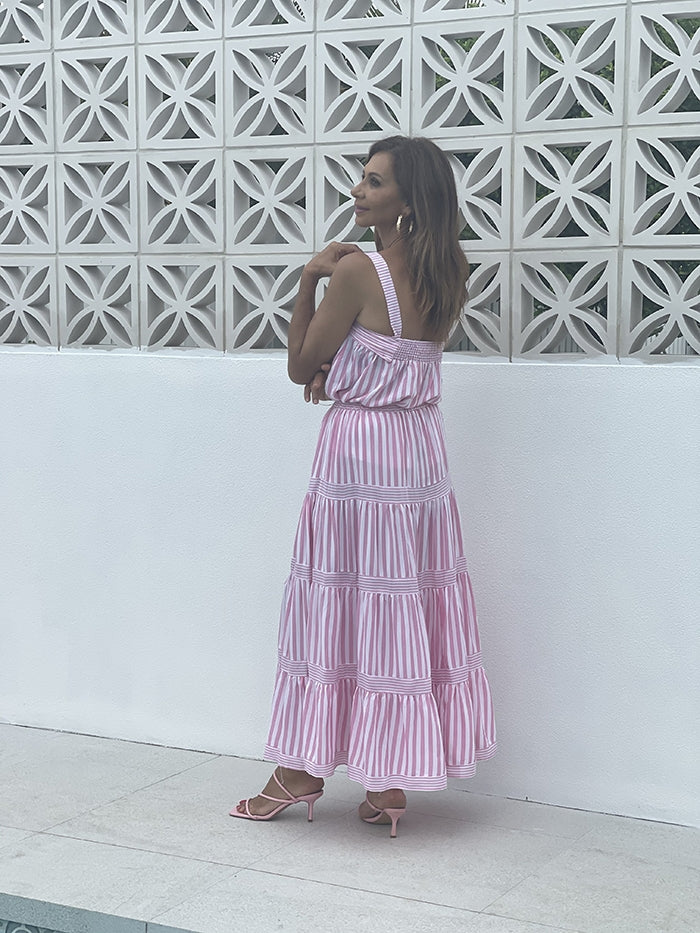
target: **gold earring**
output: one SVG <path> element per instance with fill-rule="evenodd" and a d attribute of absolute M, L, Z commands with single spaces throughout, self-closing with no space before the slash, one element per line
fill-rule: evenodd
<path fill-rule="evenodd" d="M 397 219 L 396 224 L 396 230 L 398 235 L 402 235 L 402 224 L 405 217 L 400 214 Z M 408 235 L 411 235 L 414 229 L 414 224 L 413 219 L 410 219 L 408 226 Z"/>

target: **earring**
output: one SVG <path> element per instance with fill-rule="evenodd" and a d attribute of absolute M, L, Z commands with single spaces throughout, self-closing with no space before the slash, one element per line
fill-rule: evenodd
<path fill-rule="evenodd" d="M 397 219 L 396 224 L 396 230 L 398 235 L 402 235 L 402 224 L 405 217 L 400 214 Z M 408 225 L 408 235 L 412 234 L 414 227 L 414 223 L 412 218 Z"/>

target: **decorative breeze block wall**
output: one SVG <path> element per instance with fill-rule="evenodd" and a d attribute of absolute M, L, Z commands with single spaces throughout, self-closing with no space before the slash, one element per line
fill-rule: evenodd
<path fill-rule="evenodd" d="M 0 344 L 64 347 L 179 348 L 220 353 L 282 348 L 303 263 L 329 239 L 371 242 L 354 223 L 349 192 L 372 140 L 395 133 L 429 136 L 447 150 L 454 169 L 460 203 L 463 244 L 471 263 L 470 300 L 448 346 L 465 354 L 520 359 L 636 358 L 651 361 L 700 359 L 700 11 L 695 0 L 596 0 L 587 4 L 554 0 L 104 0 L 0 1 Z"/>

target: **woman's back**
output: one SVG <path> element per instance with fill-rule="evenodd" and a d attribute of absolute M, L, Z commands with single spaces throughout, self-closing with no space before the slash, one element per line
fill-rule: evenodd
<path fill-rule="evenodd" d="M 386 250 L 380 254 L 388 269 L 392 284 L 397 298 L 402 325 L 401 336 L 405 339 L 432 342 L 424 320 L 418 311 L 403 253 L 396 250 Z M 385 335 L 394 334 L 388 314 L 386 297 L 379 276 L 375 270 L 366 259 L 360 263 L 356 262 L 358 274 L 362 279 L 360 286 L 366 297 L 366 304 L 358 316 L 357 323 L 369 329 Z M 364 257 L 371 258 L 371 254 L 363 254 Z"/>
<path fill-rule="evenodd" d="M 413 305 L 407 314 L 399 302 L 391 271 L 382 253 L 366 253 L 371 263 L 363 260 L 363 274 L 371 276 L 371 280 L 365 278 L 361 286 L 367 298 L 363 309 L 335 357 L 326 384 L 326 395 L 341 405 L 377 409 L 410 409 L 436 404 L 440 399 L 442 344 L 405 335 L 406 325 L 414 333 L 423 326 Z M 403 293 L 408 294 L 407 286 L 398 284 Z"/>

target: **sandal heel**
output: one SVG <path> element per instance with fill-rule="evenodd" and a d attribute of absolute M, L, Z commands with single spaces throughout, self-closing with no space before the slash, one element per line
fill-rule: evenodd
<path fill-rule="evenodd" d="M 387 822 L 381 818 L 387 817 L 391 822 L 390 838 L 396 838 L 397 834 L 397 825 L 400 818 L 406 811 L 406 807 L 398 808 L 380 808 L 371 802 L 367 794 L 365 800 L 366 804 L 375 811 L 373 815 L 368 817 L 360 817 L 366 823 L 379 824 L 381 820 L 385 824 Z"/>
<path fill-rule="evenodd" d="M 390 838 L 396 838 L 397 834 L 397 825 L 400 818 L 406 811 L 406 808 L 387 808 L 381 811 L 391 819 L 391 825 Z"/>
<path fill-rule="evenodd" d="M 313 812 L 315 801 L 321 797 L 323 792 L 321 792 L 310 795 L 307 795 L 298 799 L 307 803 L 307 818 L 308 822 L 313 822 Z"/>

